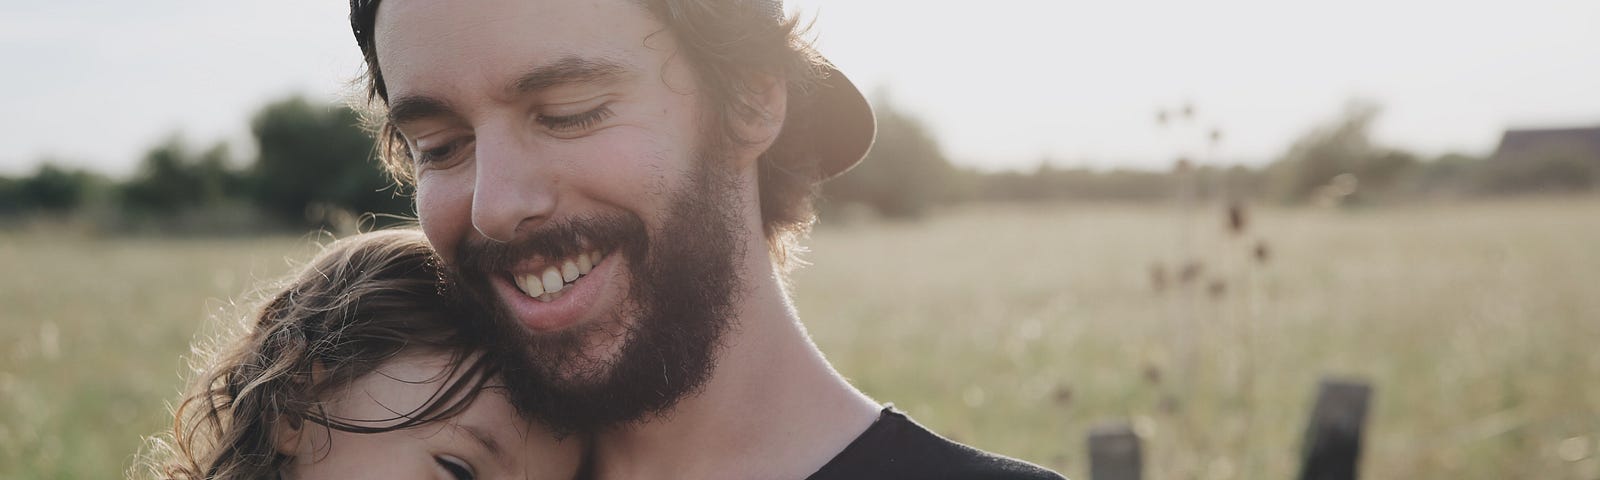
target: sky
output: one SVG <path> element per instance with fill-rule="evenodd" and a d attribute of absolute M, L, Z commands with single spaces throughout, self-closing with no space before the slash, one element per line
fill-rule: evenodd
<path fill-rule="evenodd" d="M 1335 117 L 1353 98 L 1376 102 L 1384 108 L 1374 130 L 1379 142 L 1429 155 L 1451 152 L 1490 153 L 1504 128 L 1600 124 L 1600 0 L 1343 0 L 1339 1 L 1181 0 L 943 2 L 926 0 L 788 0 L 787 9 L 814 18 L 818 47 L 874 99 L 921 117 L 955 163 L 987 169 L 1029 169 L 1046 160 L 1060 166 L 1164 168 L 1186 150 L 1207 162 L 1262 164 L 1284 151 L 1298 135 Z M 132 173 L 145 149 L 176 133 L 195 145 L 229 140 L 240 158 L 250 157 L 249 117 L 260 105 L 298 92 L 333 103 L 348 92 L 361 63 L 346 20 L 347 2 L 325 0 L 206 2 L 190 0 L 0 0 L 0 145 L 0 174 L 26 173 L 43 160 L 120 175 Z M 1188 104 L 1197 112 L 1190 126 L 1158 128 L 1155 112 Z M 1217 149 L 1205 151 L 1199 138 L 1212 128 L 1224 132 Z"/>

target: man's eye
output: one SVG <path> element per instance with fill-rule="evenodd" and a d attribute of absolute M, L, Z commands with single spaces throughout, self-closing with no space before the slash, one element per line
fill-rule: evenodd
<path fill-rule="evenodd" d="M 448 142 L 438 147 L 422 150 L 414 151 L 413 157 L 416 164 L 420 166 L 431 165 L 441 163 L 448 163 L 462 148 L 465 142 L 459 140 Z"/>
<path fill-rule="evenodd" d="M 463 461 L 454 457 L 446 456 L 435 456 L 435 462 L 456 480 L 471 480 L 475 478 L 474 474 L 470 466 Z"/>
<path fill-rule="evenodd" d="M 602 121 L 610 117 L 613 113 L 605 103 L 600 106 L 589 111 L 573 115 L 557 116 L 539 115 L 536 120 L 546 127 L 559 132 L 581 132 L 592 128 Z"/>

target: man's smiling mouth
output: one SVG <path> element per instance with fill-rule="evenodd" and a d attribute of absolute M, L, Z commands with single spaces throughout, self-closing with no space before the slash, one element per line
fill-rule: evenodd
<path fill-rule="evenodd" d="M 511 279 L 521 292 L 537 301 L 549 302 L 561 297 L 565 289 L 590 273 L 591 269 L 605 256 L 605 252 L 598 250 L 589 250 L 567 258 L 550 262 L 543 268 L 530 271 L 511 273 Z"/>

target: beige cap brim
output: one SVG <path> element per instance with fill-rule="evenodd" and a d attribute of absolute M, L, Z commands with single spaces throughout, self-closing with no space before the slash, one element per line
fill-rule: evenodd
<path fill-rule="evenodd" d="M 875 139 L 876 125 L 874 114 L 870 105 L 856 86 L 841 72 L 829 64 L 825 70 L 825 76 L 817 87 L 809 121 L 816 144 L 815 148 L 820 157 L 818 166 L 819 182 L 839 176 L 860 163 L 870 149 Z"/>

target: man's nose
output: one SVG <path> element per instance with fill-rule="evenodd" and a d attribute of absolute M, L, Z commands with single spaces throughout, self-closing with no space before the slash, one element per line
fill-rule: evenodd
<path fill-rule="evenodd" d="M 534 146 L 511 135 L 498 135 L 480 131 L 477 138 L 475 156 L 476 168 L 475 186 L 472 202 L 472 221 L 475 228 L 484 236 L 493 241 L 508 242 L 516 238 L 520 232 L 549 220 L 555 209 L 557 202 L 555 170 Z"/>

